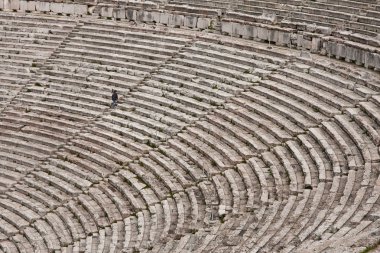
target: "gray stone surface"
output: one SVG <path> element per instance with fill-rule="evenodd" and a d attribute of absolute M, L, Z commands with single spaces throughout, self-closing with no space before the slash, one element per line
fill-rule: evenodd
<path fill-rule="evenodd" d="M 370 40 L 350 32 L 322 32 L 318 25 L 291 22 L 276 24 L 276 20 L 267 14 L 258 18 L 234 14 L 229 17 L 215 17 L 216 10 L 177 5 L 156 9 L 157 5 L 144 2 L 94 3 L 93 15 L 86 15 L 89 7 L 82 2 L 57 2 L 44 5 L 36 4 L 37 12 L 29 13 L 6 11 L 2 12 L 0 107 L 0 217 L 0 251 L 17 252 L 19 248 L 27 252 L 262 252 L 358 252 L 378 242 L 380 228 L 378 206 L 380 195 L 380 75 L 377 68 L 380 63 L 379 51 L 374 38 Z M 316 14 L 323 12 L 315 6 L 323 6 L 329 1 L 291 1 L 301 7 L 259 1 L 264 6 L 289 10 L 295 15 L 304 8 L 306 2 L 315 7 L 307 10 Z M 113 88 L 119 91 L 119 105 L 111 110 L 109 94 Z M 342 12 L 334 15 L 340 18 L 360 19 Z M 29 3 L 21 1 L 19 9 L 27 10 Z M 224 4 L 220 2 L 202 1 L 197 4 Z M 48 14 L 41 14 L 46 6 L 50 6 Z M 53 15 L 60 11 L 71 15 Z"/>

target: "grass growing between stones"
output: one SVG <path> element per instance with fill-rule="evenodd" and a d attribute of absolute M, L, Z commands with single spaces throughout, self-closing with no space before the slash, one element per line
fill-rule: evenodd
<path fill-rule="evenodd" d="M 359 253 L 364 253 L 375 252 L 374 250 L 378 247 L 380 246 L 380 239 L 378 242 L 370 246 L 368 246 L 363 250 Z"/>

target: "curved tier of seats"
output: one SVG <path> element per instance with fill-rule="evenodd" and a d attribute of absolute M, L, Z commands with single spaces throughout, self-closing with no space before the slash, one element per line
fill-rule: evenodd
<path fill-rule="evenodd" d="M 276 15 L 277 22 L 281 23 L 286 26 L 287 23 L 297 24 L 300 26 L 307 24 L 312 24 L 323 27 L 328 27 L 351 31 L 365 36 L 376 37 L 380 30 L 380 7 L 379 2 L 375 0 L 367 1 L 355 1 L 351 0 L 335 1 L 331 0 L 327 1 L 311 1 L 313 0 L 303 1 L 272 0 L 268 1 L 248 0 L 233 1 L 235 2 L 218 0 L 206 1 L 194 0 L 190 1 L 178 0 L 170 0 L 169 4 L 178 6 L 187 5 L 197 8 L 214 8 L 226 10 L 230 12 L 232 17 L 235 13 L 248 14 L 243 18 L 252 18 L 252 16 L 271 15 Z"/>
<path fill-rule="evenodd" d="M 274 252 L 305 252 L 309 250 L 321 251 L 337 247 L 348 247 L 353 250 L 364 249 L 366 241 L 357 241 L 365 236 L 376 239 L 379 227 L 380 163 L 380 107 L 378 74 L 350 64 L 315 56 L 312 60 L 298 57 L 300 52 L 221 36 L 165 28 L 126 24 L 90 19 L 79 19 L 77 23 L 71 23 L 71 31 L 66 33 L 30 78 L 26 79 L 15 96 L 7 102 L 0 115 L 0 252 Z M 119 106 L 110 110 L 108 97 L 112 89 L 117 89 L 120 95 Z M 11 77 L 19 71 L 9 69 Z M 355 75 L 362 70 L 365 76 Z"/>

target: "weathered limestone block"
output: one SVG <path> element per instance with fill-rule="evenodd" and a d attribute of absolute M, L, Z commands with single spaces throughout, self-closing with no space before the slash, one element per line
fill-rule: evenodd
<path fill-rule="evenodd" d="M 254 40 L 257 40 L 258 38 L 258 27 L 256 26 L 251 26 L 252 28 L 252 36 Z"/>
<path fill-rule="evenodd" d="M 345 58 L 346 54 L 346 46 L 344 44 L 340 43 L 338 44 L 336 44 L 335 48 L 336 47 L 334 51 L 335 51 L 334 54 L 335 54 L 337 58 Z"/>
<path fill-rule="evenodd" d="M 271 29 L 267 32 L 269 33 L 268 36 L 268 41 L 273 42 L 277 42 L 279 38 L 279 31 L 274 29 Z"/>
<path fill-rule="evenodd" d="M 264 41 L 268 40 L 268 29 L 264 27 L 258 27 L 258 31 L 257 29 L 258 35 L 258 39 L 262 40 L 266 40 Z"/>
<path fill-rule="evenodd" d="M 30 11 L 36 11 L 36 2 L 34 1 L 27 1 L 27 10 Z"/>
<path fill-rule="evenodd" d="M 364 64 L 365 52 L 365 51 L 358 48 L 354 48 L 354 55 L 355 59 L 354 57 L 355 62 L 357 65 L 361 65 Z"/>
<path fill-rule="evenodd" d="M 372 66 L 378 70 L 380 70 L 380 54 L 374 53 L 373 52 L 374 57 L 373 55 L 374 59 L 374 66 Z"/>
<path fill-rule="evenodd" d="M 36 10 L 38 11 L 45 12 L 49 12 L 50 10 L 50 3 L 48 2 L 36 2 Z"/>
<path fill-rule="evenodd" d="M 148 11 L 141 10 L 137 12 L 137 19 L 140 21 L 150 23 L 154 21 L 152 13 Z"/>
<path fill-rule="evenodd" d="M 278 36 L 278 40 L 276 41 L 276 45 L 282 46 L 289 45 L 291 43 L 290 40 L 290 34 L 286 32 L 280 31 L 279 30 Z"/>
<path fill-rule="evenodd" d="M 6 10 L 10 10 L 11 6 L 11 0 L 3 0 L 3 9 Z"/>
<path fill-rule="evenodd" d="M 152 17 L 153 22 L 158 23 L 160 22 L 160 12 L 156 11 L 153 11 L 152 13 L 151 11 Z"/>
<path fill-rule="evenodd" d="M 126 17 L 126 12 L 125 8 L 117 8 L 113 9 L 113 18 L 118 19 L 125 19 Z"/>
<path fill-rule="evenodd" d="M 127 9 L 126 12 L 126 18 L 129 20 L 131 20 L 136 21 L 137 19 L 137 11 L 132 9 Z"/>
<path fill-rule="evenodd" d="M 74 7 L 74 14 L 79 15 L 83 15 L 87 14 L 87 5 L 79 4 L 75 4 Z"/>
<path fill-rule="evenodd" d="M 232 34 L 232 30 L 233 26 L 231 22 L 227 21 L 222 21 L 221 23 L 221 27 L 222 33 L 224 33 L 228 35 L 231 35 Z"/>
<path fill-rule="evenodd" d="M 310 50 L 312 46 L 312 42 L 308 36 L 305 36 L 301 34 L 298 34 L 297 37 L 297 48 L 307 49 Z"/>
<path fill-rule="evenodd" d="M 160 23 L 163 24 L 167 24 L 165 25 L 169 24 L 170 15 L 171 16 L 173 15 L 168 13 L 163 12 L 162 14 L 161 12 L 160 19 Z"/>
<path fill-rule="evenodd" d="M 4 9 L 4 0 L 0 0 L 0 9 Z"/>
<path fill-rule="evenodd" d="M 364 60 L 364 66 L 367 68 L 376 66 L 375 65 L 375 54 L 367 51 L 366 53 L 365 51 Z"/>
<path fill-rule="evenodd" d="M 20 0 L 11 0 L 10 4 L 12 5 L 10 6 L 11 10 L 19 10 L 20 8 Z"/>
<path fill-rule="evenodd" d="M 20 10 L 23 11 L 27 10 L 27 1 L 25 0 L 20 0 Z M 0 9 L 1 7 L 1 2 L 3 1 L 0 1 Z"/>
<path fill-rule="evenodd" d="M 169 23 L 168 25 L 176 27 L 183 27 L 184 25 L 184 17 L 183 15 L 173 14 L 169 19 Z"/>
<path fill-rule="evenodd" d="M 105 6 L 101 8 L 100 16 L 101 15 L 103 17 L 112 17 L 113 13 L 113 7 Z"/>
<path fill-rule="evenodd" d="M 63 3 L 57 3 L 54 2 L 50 3 L 50 11 L 54 12 L 55 13 L 63 13 Z"/>
<path fill-rule="evenodd" d="M 290 36 L 290 43 L 293 47 L 294 45 L 297 46 L 298 40 L 298 34 L 291 33 Z"/>
<path fill-rule="evenodd" d="M 211 20 L 210 18 L 205 18 L 199 17 L 201 18 L 198 18 L 197 24 L 197 28 L 200 29 L 206 29 L 210 26 Z"/>
<path fill-rule="evenodd" d="M 63 13 L 70 14 L 74 14 L 74 8 L 73 4 L 68 4 L 64 3 L 63 6 Z"/>
<path fill-rule="evenodd" d="M 321 47 L 321 39 L 317 37 L 313 37 L 312 39 L 311 46 L 311 51 L 312 53 L 316 53 L 320 51 Z"/>
<path fill-rule="evenodd" d="M 301 48 L 309 50 L 311 50 L 312 46 L 312 41 L 307 39 L 303 38 L 301 42 Z"/>
<path fill-rule="evenodd" d="M 248 39 L 252 39 L 254 37 L 253 32 L 253 28 L 252 26 L 248 24 L 244 24 L 243 26 L 242 24 L 242 29 L 241 34 L 243 38 Z"/>
<path fill-rule="evenodd" d="M 300 56 L 301 58 L 310 59 L 312 58 L 310 53 L 307 51 L 302 50 L 300 54 Z"/>
<path fill-rule="evenodd" d="M 333 46 L 334 46 L 332 41 L 324 40 L 323 44 L 323 48 L 330 57 L 332 54 L 332 50 Z"/>
<path fill-rule="evenodd" d="M 329 27 L 327 27 L 317 26 L 316 28 L 316 32 L 319 33 L 326 35 L 331 35 L 332 31 L 333 30 Z"/>
<path fill-rule="evenodd" d="M 347 62 L 351 62 L 355 60 L 355 50 L 351 47 L 347 46 L 346 48 L 346 52 L 345 59 Z"/>
<path fill-rule="evenodd" d="M 196 27 L 197 21 L 198 18 L 194 16 L 185 16 L 184 19 L 184 25 L 185 27 L 194 28 Z"/>
<path fill-rule="evenodd" d="M 240 23 L 233 23 L 232 26 L 232 34 L 230 35 L 234 36 L 238 36 L 243 35 L 243 29 L 244 29 L 243 27 L 244 25 Z"/>

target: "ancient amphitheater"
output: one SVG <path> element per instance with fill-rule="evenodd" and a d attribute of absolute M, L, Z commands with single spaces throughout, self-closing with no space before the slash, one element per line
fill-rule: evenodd
<path fill-rule="evenodd" d="M 380 5 L 380 0 L 165 0 L 160 1 L 72 0 L 0 0 L 0 253 L 65 252 L 141 252 L 236 252 L 298 253 L 317 252 L 380 252 Z M 118 89 L 120 99 L 118 108 L 110 109 L 111 89 Z"/>

